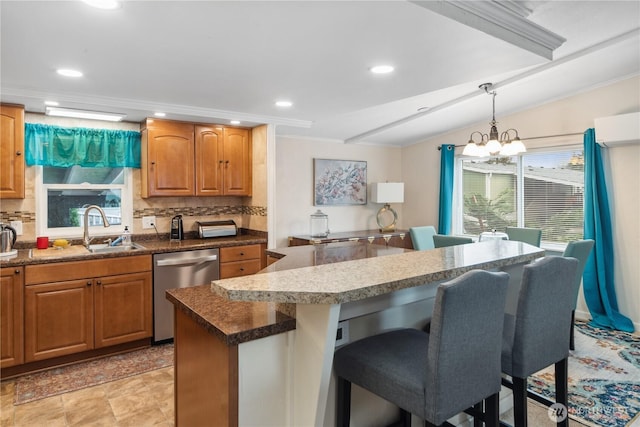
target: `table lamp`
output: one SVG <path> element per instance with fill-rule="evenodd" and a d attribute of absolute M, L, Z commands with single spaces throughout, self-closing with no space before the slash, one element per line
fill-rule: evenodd
<path fill-rule="evenodd" d="M 404 200 L 404 183 L 386 183 L 373 183 L 371 191 L 371 198 L 374 203 L 383 203 L 384 205 L 378 212 L 376 217 L 379 228 L 381 232 L 391 232 L 395 231 L 395 227 L 397 220 L 397 212 L 391 208 L 390 203 L 402 203 Z"/>

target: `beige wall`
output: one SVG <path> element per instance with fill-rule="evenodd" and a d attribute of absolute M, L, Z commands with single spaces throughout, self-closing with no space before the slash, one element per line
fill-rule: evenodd
<path fill-rule="evenodd" d="M 606 161 L 610 176 L 608 188 L 614 224 L 615 268 L 615 281 L 620 311 L 635 322 L 636 329 L 640 330 L 640 264 L 637 260 L 640 252 L 640 200 L 640 144 L 603 149 L 607 152 Z M 640 111 L 640 76 L 632 78 L 508 116 L 498 117 L 499 129 L 517 128 L 523 140 L 527 137 L 582 132 L 593 127 L 595 118 Z M 402 153 L 402 178 L 405 183 L 405 201 L 403 208 L 405 226 L 428 224 L 438 225 L 438 214 L 439 152 L 436 147 L 442 144 L 465 144 L 473 130 L 488 131 L 489 123 L 479 123 L 468 128 L 442 135 L 404 149 Z M 534 148 L 552 145 L 572 143 L 582 144 L 582 135 L 568 137 L 524 141 L 528 148 Z M 581 295 L 578 308 L 578 315 L 587 316 L 588 311 Z M 509 96 L 506 87 L 502 92 L 502 96 Z"/>
<path fill-rule="evenodd" d="M 142 215 L 155 215 L 158 233 L 168 233 L 171 219 L 176 213 L 183 213 L 184 231 L 197 231 L 196 221 L 231 219 L 235 221 L 238 226 L 267 232 L 266 208 L 266 125 L 253 129 L 252 140 L 253 162 L 253 197 L 165 197 L 141 198 L 141 176 L 140 169 L 133 169 L 133 203 L 134 215 L 132 230 L 134 234 L 155 234 L 155 229 L 142 229 Z M 3 222 L 18 219 L 23 220 L 23 235 L 19 236 L 19 241 L 30 242 L 35 241 L 36 233 L 35 171 L 35 167 L 27 167 L 25 174 L 26 184 L 25 199 L 21 200 L 2 199 L 0 208 Z M 68 127 L 94 127 L 106 129 L 118 129 L 139 131 L 140 127 L 138 123 L 115 123 L 75 119 L 55 118 L 39 114 L 27 113 L 24 120 L 29 123 L 40 123 Z M 205 211 L 204 215 L 193 214 L 194 210 Z"/>
<path fill-rule="evenodd" d="M 329 228 L 333 232 L 373 229 L 377 228 L 376 213 L 382 206 L 370 202 L 370 185 L 375 182 L 397 182 L 401 180 L 401 149 L 290 138 L 281 138 L 276 140 L 276 164 L 275 229 L 269 231 L 275 234 L 277 247 L 287 246 L 287 237 L 293 235 L 308 235 L 310 231 L 310 215 L 320 208 L 329 218 Z M 313 191 L 313 158 L 367 161 L 368 204 L 353 206 L 314 206 Z M 397 210 L 399 218 L 398 227 L 403 228 L 403 204 L 392 206 Z"/>

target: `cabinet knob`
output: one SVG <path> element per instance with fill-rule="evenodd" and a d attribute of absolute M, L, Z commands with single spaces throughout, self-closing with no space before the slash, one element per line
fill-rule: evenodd
<path fill-rule="evenodd" d="M 225 162 L 223 160 L 219 160 L 219 164 L 221 164 Z"/>
<path fill-rule="evenodd" d="M 155 165 L 155 161 L 153 161 L 152 160 L 151 165 Z"/>
<path fill-rule="evenodd" d="M 17 151 L 16 154 L 18 156 L 20 156 L 22 154 L 21 151 Z"/>
<path fill-rule="evenodd" d="M 86 284 L 86 286 L 91 286 L 92 284 L 91 280 L 90 282 L 89 280 Z"/>
<path fill-rule="evenodd" d="M 96 284 L 97 282 L 97 285 L 102 285 L 102 284 L 101 280 L 97 280 Z"/>
<path fill-rule="evenodd" d="M 240 269 L 241 272 L 245 270 L 244 269 L 242 266 Z"/>
<path fill-rule="evenodd" d="M 21 273 L 20 269 L 15 269 L 17 270 L 14 270 L 15 275 L 16 274 L 20 274 Z"/>
<path fill-rule="evenodd" d="M 240 252 L 240 256 L 244 256 L 244 252 Z"/>
<path fill-rule="evenodd" d="M 225 164 L 229 164 L 229 160 L 227 160 L 226 159 Z"/>

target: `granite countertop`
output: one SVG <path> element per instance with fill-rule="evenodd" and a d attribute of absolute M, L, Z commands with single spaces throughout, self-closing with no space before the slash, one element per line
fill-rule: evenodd
<path fill-rule="evenodd" d="M 212 292 L 232 301 L 262 301 L 286 303 L 321 304 L 339 304 L 363 299 L 431 282 L 450 279 L 473 269 L 493 269 L 513 264 L 529 262 L 544 255 L 544 250 L 521 242 L 494 240 L 423 251 L 412 251 L 378 257 L 359 259 L 348 261 L 283 270 L 277 270 L 263 274 L 213 281 L 211 285 Z M 277 248 L 271 253 L 279 253 Z M 286 252 L 296 248 L 287 248 Z"/>
<path fill-rule="evenodd" d="M 294 330 L 296 326 L 296 320 L 276 310 L 275 303 L 257 302 L 233 302 L 212 294 L 209 285 L 202 285 L 187 288 L 173 289 L 168 290 L 166 296 L 176 307 L 213 335 L 217 337 L 228 345 L 234 345 L 272 335 Z"/>
<path fill-rule="evenodd" d="M 144 255 L 201 249 L 256 244 L 266 244 L 267 238 L 261 235 L 247 234 L 241 234 L 236 236 L 201 239 L 187 239 L 180 241 L 170 241 L 167 237 L 163 239 L 141 239 L 134 236 L 133 243 L 137 248 L 129 251 L 119 252 L 91 253 L 77 241 L 67 248 L 61 249 L 49 248 L 45 250 L 39 250 L 34 247 L 19 249 L 15 256 L 0 259 L 0 268 L 71 261 L 79 261 L 91 259 L 116 258 L 125 256 Z"/>

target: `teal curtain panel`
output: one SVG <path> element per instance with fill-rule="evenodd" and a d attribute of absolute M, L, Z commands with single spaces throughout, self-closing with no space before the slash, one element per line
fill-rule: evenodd
<path fill-rule="evenodd" d="M 584 238 L 594 240 L 593 256 L 590 256 L 585 267 L 583 278 L 584 297 L 592 317 L 591 323 L 595 326 L 630 332 L 635 331 L 632 321 L 619 312 L 615 290 L 614 273 L 614 255 L 611 218 L 602 157 L 601 148 L 596 142 L 594 128 L 589 128 L 584 135 L 584 177 L 585 181 Z"/>
<path fill-rule="evenodd" d="M 139 132 L 119 130 L 79 128 L 69 128 L 40 124 L 25 123 L 25 144 L 26 164 L 30 166 L 37 165 L 59 167 L 70 167 L 76 165 L 87 167 L 123 167 L 140 168 L 141 141 Z"/>
<path fill-rule="evenodd" d="M 443 144 L 440 151 L 441 155 L 440 185 L 439 200 L 439 211 L 438 234 L 446 235 L 450 233 L 452 220 L 453 194 L 454 174 L 454 163 L 455 145 L 447 144 Z"/>

